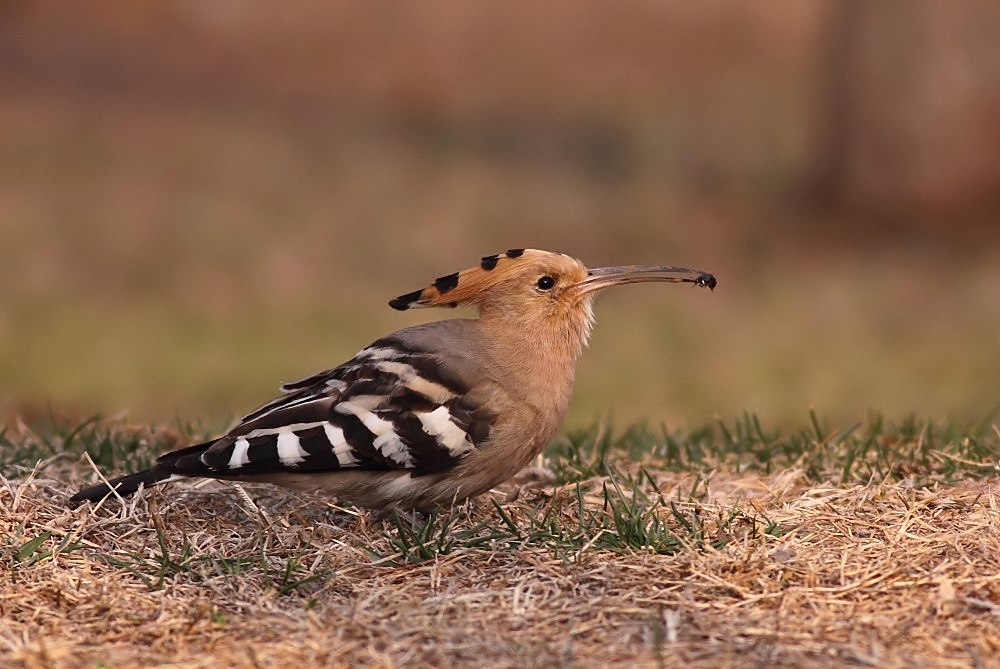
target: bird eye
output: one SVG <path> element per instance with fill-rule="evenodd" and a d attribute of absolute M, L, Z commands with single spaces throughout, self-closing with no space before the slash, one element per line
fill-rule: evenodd
<path fill-rule="evenodd" d="M 537 280 L 536 284 L 539 289 L 544 290 L 548 290 L 554 287 L 556 281 L 553 277 L 549 276 L 544 276 Z"/>

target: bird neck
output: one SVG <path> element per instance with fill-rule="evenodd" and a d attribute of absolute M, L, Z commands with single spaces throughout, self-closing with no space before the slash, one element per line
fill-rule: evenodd
<path fill-rule="evenodd" d="M 479 322 L 485 346 L 494 367 L 493 373 L 516 398 L 539 409 L 546 420 L 561 421 L 569 402 L 575 376 L 576 364 L 587 343 L 593 321 L 591 303 L 588 298 L 579 308 L 561 313 L 526 312 L 508 308 L 482 309 Z"/>

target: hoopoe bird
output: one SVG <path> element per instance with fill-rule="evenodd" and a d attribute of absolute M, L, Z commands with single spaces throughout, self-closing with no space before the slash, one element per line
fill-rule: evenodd
<path fill-rule="evenodd" d="M 715 289 L 716 277 L 706 272 L 671 266 L 627 266 L 590 269 L 567 255 L 531 249 L 515 249 L 482 258 L 478 266 L 443 276 L 424 288 L 397 297 L 388 303 L 394 308 L 477 306 L 479 319 L 451 319 L 405 328 L 373 342 L 344 364 L 281 387 L 282 395 L 250 413 L 222 437 L 161 455 L 152 468 L 82 490 L 70 502 L 98 501 L 111 494 L 130 495 L 142 487 L 192 477 L 270 483 L 327 494 L 360 507 L 426 511 L 479 495 L 513 476 L 539 453 L 558 430 L 570 400 L 577 362 L 587 343 L 593 323 L 592 302 L 597 291 L 612 286 L 646 281 L 679 282 Z"/>

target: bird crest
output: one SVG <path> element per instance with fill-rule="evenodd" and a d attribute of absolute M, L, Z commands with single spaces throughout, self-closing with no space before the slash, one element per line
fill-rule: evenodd
<path fill-rule="evenodd" d="M 441 276 L 428 286 L 399 296 L 389 301 L 390 307 L 401 311 L 413 308 L 432 307 L 456 307 L 461 304 L 472 302 L 479 296 L 511 275 L 511 273 L 527 264 L 548 257 L 562 255 L 535 249 L 509 249 L 503 253 L 482 257 L 478 266 Z"/>

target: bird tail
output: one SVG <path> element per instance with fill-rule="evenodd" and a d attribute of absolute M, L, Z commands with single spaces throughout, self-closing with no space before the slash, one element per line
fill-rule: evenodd
<path fill-rule="evenodd" d="M 102 483 L 81 490 L 68 499 L 71 505 L 76 506 L 86 501 L 97 502 L 114 493 L 124 497 L 134 494 L 141 486 L 148 487 L 159 484 L 178 477 L 167 471 L 163 471 L 155 467 L 146 470 L 112 479 L 106 483 Z"/>
<path fill-rule="evenodd" d="M 114 493 L 122 497 L 127 497 L 137 492 L 140 486 L 149 487 L 170 481 L 195 476 L 209 474 L 208 469 L 200 461 L 200 455 L 215 442 L 209 441 L 168 453 L 160 457 L 154 466 L 149 469 L 115 478 L 103 483 L 80 490 L 68 499 L 71 505 L 76 506 L 86 501 L 97 502 Z"/>

